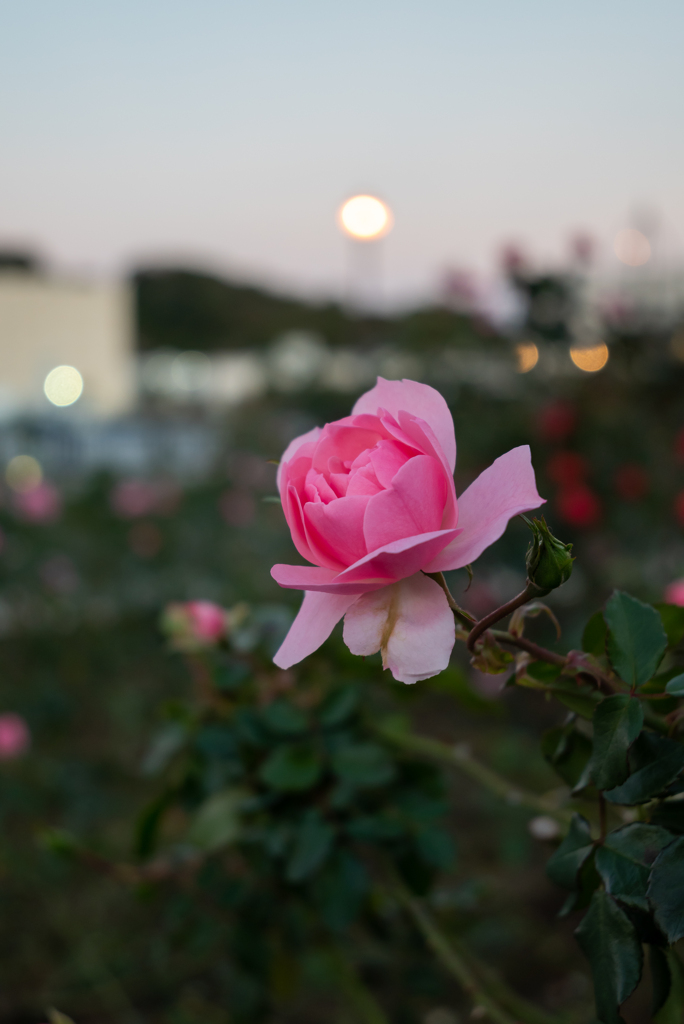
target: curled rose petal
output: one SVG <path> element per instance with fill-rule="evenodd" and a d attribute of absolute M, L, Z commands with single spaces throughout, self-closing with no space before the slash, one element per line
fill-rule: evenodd
<path fill-rule="evenodd" d="M 434 676 L 447 667 L 455 639 L 454 618 L 441 586 L 421 572 L 413 576 L 377 591 L 359 597 L 346 612 L 343 638 L 352 653 L 366 656 L 381 651 L 384 668 L 390 669 L 395 680 L 411 683 Z"/>

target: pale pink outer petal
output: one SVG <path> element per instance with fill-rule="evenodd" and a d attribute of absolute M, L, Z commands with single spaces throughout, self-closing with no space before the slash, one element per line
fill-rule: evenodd
<path fill-rule="evenodd" d="M 509 519 L 518 514 L 538 507 L 546 501 L 538 495 L 529 446 L 525 445 L 515 448 L 495 460 L 493 464 L 481 473 L 459 498 L 459 526 L 462 530 L 458 537 L 446 547 L 424 568 L 426 572 L 436 572 L 460 568 L 471 563 L 504 533 Z"/>
<path fill-rule="evenodd" d="M 279 492 L 283 469 L 284 465 L 292 460 L 299 448 L 303 445 L 317 440 L 322 431 L 320 427 L 314 427 L 305 434 L 293 439 L 288 445 L 280 460 L 277 471 L 276 482 Z"/>
<path fill-rule="evenodd" d="M 456 464 L 456 444 L 453 420 L 446 402 L 439 392 L 425 384 L 405 379 L 398 381 L 390 381 L 378 376 L 376 386 L 359 398 L 353 408 L 352 415 L 365 414 L 377 415 L 379 409 L 385 409 L 396 419 L 400 411 L 405 411 L 423 419 L 429 424 L 446 456 L 452 474 Z"/>
<path fill-rule="evenodd" d="M 271 574 L 279 585 L 288 589 L 300 589 L 332 594 L 361 594 L 384 587 L 390 583 L 416 573 L 433 559 L 439 551 L 459 534 L 458 528 L 425 534 L 396 541 L 377 551 L 373 552 L 342 572 L 320 567 L 277 564 L 272 567 Z"/>
<path fill-rule="evenodd" d="M 345 618 L 343 638 L 352 653 L 366 656 L 382 650 L 383 668 L 389 668 L 396 681 L 411 683 L 437 675 L 447 667 L 455 639 L 454 618 L 441 587 L 422 573 L 417 574 L 387 587 L 361 597 L 348 609 Z"/>
<path fill-rule="evenodd" d="M 319 648 L 329 636 L 333 629 L 352 603 L 358 599 L 356 595 L 344 596 L 310 592 L 306 592 L 300 610 L 280 648 L 273 659 L 274 663 L 282 669 L 286 669 L 299 662 Z"/>

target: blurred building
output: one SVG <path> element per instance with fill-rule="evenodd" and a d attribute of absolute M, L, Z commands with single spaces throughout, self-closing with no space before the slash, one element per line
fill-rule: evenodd
<path fill-rule="evenodd" d="M 45 390 L 46 377 L 57 367 L 74 367 L 82 379 L 82 391 L 74 407 L 89 417 L 111 417 L 130 411 L 135 402 L 134 325 L 132 290 L 124 281 L 87 281 L 45 274 L 27 258 L 0 256 L 0 414 L 5 417 L 27 412 L 36 413 L 49 411 L 51 404 Z M 64 400 L 53 404 L 73 404 Z"/>

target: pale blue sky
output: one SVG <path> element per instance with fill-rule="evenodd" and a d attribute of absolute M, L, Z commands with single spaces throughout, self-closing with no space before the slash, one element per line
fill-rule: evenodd
<path fill-rule="evenodd" d="M 557 257 L 575 228 L 591 230 L 606 246 L 638 205 L 658 211 L 669 248 L 684 251 L 684 6 L 679 2 L 618 0 L 479 0 L 465 4 L 454 0 L 326 0 L 192 0 L 0 0 L 0 241 L 31 240 L 64 266 L 117 270 L 139 260 L 179 257 L 306 289 L 335 290 L 341 286 L 346 249 L 333 219 L 339 202 L 355 190 L 376 191 L 394 207 L 397 226 L 384 245 L 391 293 L 416 294 L 431 289 L 445 264 L 490 266 L 502 241 L 518 238 L 540 257 Z"/>

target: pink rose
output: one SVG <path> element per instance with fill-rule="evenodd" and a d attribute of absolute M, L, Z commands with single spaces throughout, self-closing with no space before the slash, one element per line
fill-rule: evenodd
<path fill-rule="evenodd" d="M 0 760 L 13 760 L 26 752 L 30 744 L 30 733 L 24 718 L 14 713 L 0 714 Z"/>
<path fill-rule="evenodd" d="M 424 574 L 456 569 L 471 563 L 502 534 L 510 518 L 544 503 L 537 492 L 528 446 L 521 446 L 500 457 L 471 484 L 457 503 L 453 475 L 457 455 L 453 421 L 443 396 L 430 387 L 410 380 L 389 381 L 379 378 L 376 386 L 357 401 L 351 416 L 313 430 L 289 443 L 278 469 L 278 484 L 285 516 L 298 552 L 314 566 L 275 565 L 270 572 L 282 587 L 305 590 L 303 605 L 274 661 L 285 670 L 317 649 L 344 615 L 344 640 L 353 654 L 368 655 L 382 651 L 383 663 L 398 681 L 412 682 L 436 675 L 447 666 L 455 638 L 454 619 L 441 586 Z"/>
<path fill-rule="evenodd" d="M 59 490 L 53 485 L 44 481 L 28 490 L 15 493 L 13 497 L 14 508 L 19 517 L 27 521 L 38 523 L 46 523 L 56 521 L 62 513 L 62 500 Z"/>
<path fill-rule="evenodd" d="M 674 605 L 684 606 L 684 578 L 671 582 L 665 589 L 663 596 L 664 602 Z"/>
<path fill-rule="evenodd" d="M 170 637 L 174 646 L 184 650 L 189 650 L 212 646 L 225 634 L 228 623 L 227 611 L 219 606 L 209 601 L 192 601 L 184 603 L 172 603 L 166 607 L 162 616 L 162 628 Z"/>

